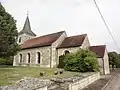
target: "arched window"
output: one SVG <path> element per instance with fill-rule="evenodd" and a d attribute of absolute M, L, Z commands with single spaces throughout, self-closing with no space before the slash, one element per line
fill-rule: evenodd
<path fill-rule="evenodd" d="M 30 53 L 28 53 L 28 57 L 27 60 L 28 58 L 28 63 L 30 63 Z"/>
<path fill-rule="evenodd" d="M 22 63 L 22 54 L 20 54 L 20 63 Z"/>
<path fill-rule="evenodd" d="M 37 52 L 37 63 L 40 64 L 40 60 L 41 56 L 40 58 L 40 52 Z"/>
<path fill-rule="evenodd" d="M 70 53 L 67 49 L 64 53 L 66 55 Z"/>
<path fill-rule="evenodd" d="M 19 39 L 19 43 L 21 43 L 21 36 Z"/>

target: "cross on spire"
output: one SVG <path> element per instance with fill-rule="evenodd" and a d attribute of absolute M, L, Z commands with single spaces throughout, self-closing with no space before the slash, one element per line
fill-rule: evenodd
<path fill-rule="evenodd" d="M 27 9 L 27 17 L 29 15 L 29 11 Z"/>

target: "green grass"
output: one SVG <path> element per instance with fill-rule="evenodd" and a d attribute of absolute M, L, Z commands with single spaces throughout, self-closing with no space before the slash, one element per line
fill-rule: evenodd
<path fill-rule="evenodd" d="M 3 85 L 7 85 L 12 84 L 21 79 L 25 77 L 31 77 L 42 78 L 49 79 L 53 77 L 70 77 L 76 75 L 80 74 L 77 72 L 72 72 L 64 71 L 64 73 L 60 75 L 54 75 L 54 72 L 58 69 L 56 68 L 51 69 L 53 68 L 47 68 L 33 67 L 15 67 L 9 66 L 11 67 L 0 67 L 0 86 Z M 40 71 L 44 71 L 46 73 L 44 77 L 42 77 L 39 75 Z"/>

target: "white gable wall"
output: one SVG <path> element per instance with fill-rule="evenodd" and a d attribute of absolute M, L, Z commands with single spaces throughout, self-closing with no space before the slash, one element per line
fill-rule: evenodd
<path fill-rule="evenodd" d="M 107 49 L 105 49 L 104 58 L 103 56 L 104 62 L 104 74 L 109 74 L 110 73 L 109 66 L 109 61 Z"/>
<path fill-rule="evenodd" d="M 104 69 L 103 62 L 103 58 L 97 58 L 99 66 L 99 67 L 101 74 L 104 74 Z"/>

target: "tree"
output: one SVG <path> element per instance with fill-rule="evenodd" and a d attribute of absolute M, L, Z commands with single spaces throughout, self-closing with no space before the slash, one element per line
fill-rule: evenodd
<path fill-rule="evenodd" d="M 82 72 L 93 71 L 99 71 L 99 67 L 96 56 L 95 54 L 88 50 L 85 50 L 81 49 L 75 53 L 72 53 L 65 55 L 64 62 L 65 66 L 64 67 L 65 70 L 72 71 Z"/>
<path fill-rule="evenodd" d="M 17 45 L 18 32 L 16 26 L 16 22 L 12 16 L 7 12 L 6 11 L 4 7 L 3 7 L 1 3 L 0 4 L 0 57 L 5 57 L 3 58 L 7 57 L 14 56 L 19 49 L 20 51 L 20 48 L 18 44 Z"/>
<path fill-rule="evenodd" d="M 119 58 L 120 60 L 119 55 L 117 52 L 110 52 L 108 53 L 109 59 L 109 64 L 113 66 L 112 67 L 113 69 L 115 64 L 117 67 L 120 65 L 120 61 Z"/>

